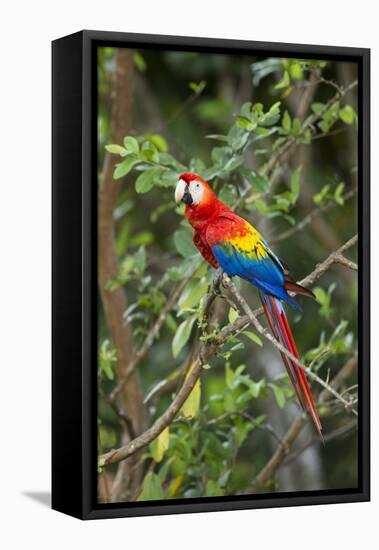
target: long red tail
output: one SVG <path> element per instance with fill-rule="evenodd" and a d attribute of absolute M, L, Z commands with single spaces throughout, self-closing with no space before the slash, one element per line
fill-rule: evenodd
<path fill-rule="evenodd" d="M 296 345 L 283 307 L 280 301 L 272 296 L 260 292 L 263 308 L 273 334 L 281 344 L 297 358 L 299 357 Z M 304 371 L 285 354 L 281 352 L 282 358 L 301 405 L 306 412 L 310 415 L 317 429 L 322 440 L 322 428 L 315 403 Z"/>

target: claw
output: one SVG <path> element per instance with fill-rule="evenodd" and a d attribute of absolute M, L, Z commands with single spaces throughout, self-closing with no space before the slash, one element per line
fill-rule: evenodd
<path fill-rule="evenodd" d="M 231 279 L 227 273 L 223 272 L 222 273 L 222 283 L 224 287 L 228 287 L 230 285 L 231 281 Z"/>

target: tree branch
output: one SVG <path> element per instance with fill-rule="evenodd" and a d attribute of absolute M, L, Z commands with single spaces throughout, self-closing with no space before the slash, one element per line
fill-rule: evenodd
<path fill-rule="evenodd" d="M 318 85 L 320 81 L 319 79 L 321 72 L 319 68 L 316 68 L 311 71 L 305 90 L 300 99 L 296 115 L 302 123 L 303 123 L 308 111 L 311 104 L 314 98 Z"/>
<path fill-rule="evenodd" d="M 203 366 L 216 349 L 216 345 L 209 341 L 201 343 L 198 355 L 189 369 L 186 377 L 180 389 L 171 404 L 152 426 L 139 436 L 129 443 L 118 449 L 114 449 L 100 456 L 100 464 L 105 465 L 119 462 L 131 456 L 146 446 L 152 441 L 172 422 L 193 389 L 201 374 Z M 204 309 L 204 320 L 207 325 L 211 307 L 216 297 L 216 290 L 219 284 L 219 277 L 217 276 L 210 291 L 206 297 Z"/>
<path fill-rule="evenodd" d="M 340 260 L 342 256 L 342 252 L 344 252 L 353 246 L 358 241 L 358 236 L 356 235 L 350 239 L 336 251 L 332 253 L 322 262 L 316 265 L 316 268 L 306 277 L 298 282 L 301 285 L 305 287 L 309 287 L 331 267 L 335 263 L 341 263 Z M 233 323 L 229 324 L 222 329 L 220 335 L 220 342 L 224 342 L 229 336 L 234 335 L 238 332 L 246 328 L 250 325 L 250 320 L 247 314 L 238 317 Z M 263 314 L 263 307 L 254 309 L 253 313 L 256 318 Z"/>
<path fill-rule="evenodd" d="M 255 479 L 253 484 L 255 489 L 244 492 L 244 494 L 248 494 L 255 493 L 265 485 L 267 481 L 272 479 L 288 454 L 289 450 L 299 435 L 306 422 L 305 413 L 295 419 L 291 425 L 283 439 L 282 443 L 278 446 L 274 453 Z M 349 377 L 357 365 L 357 358 L 355 354 L 337 374 L 329 385 L 337 390 Z M 319 403 L 324 403 L 330 399 L 330 393 L 326 389 L 320 394 Z"/>
<path fill-rule="evenodd" d="M 336 439 L 339 439 L 353 431 L 357 429 L 357 421 L 354 419 L 340 427 L 325 435 L 323 439 L 325 444 Z M 295 452 L 295 451 L 288 455 L 282 464 L 285 466 L 290 463 L 294 461 L 299 456 L 310 447 L 315 444 L 319 443 L 319 436 L 313 436 L 300 448 Z"/>
<path fill-rule="evenodd" d="M 320 214 L 328 211 L 332 208 L 336 206 L 336 202 L 330 201 L 324 205 L 314 209 L 297 224 L 286 231 L 283 232 L 279 235 L 273 236 L 268 240 L 271 242 L 277 242 L 282 241 L 287 239 L 299 231 L 303 229 L 309 224 Z M 346 193 L 342 198 L 346 201 L 355 196 L 357 192 L 356 187 Z"/>
<path fill-rule="evenodd" d="M 306 119 L 303 123 L 301 129 L 302 134 L 307 128 L 311 128 L 321 119 L 323 115 L 334 103 L 345 95 L 355 87 L 356 87 L 359 81 L 354 81 L 345 88 L 337 92 L 324 106 L 318 113 L 315 113 Z M 268 177 L 277 165 L 290 151 L 297 143 L 296 138 L 291 138 L 279 148 L 275 154 L 270 158 L 261 174 Z"/>
<path fill-rule="evenodd" d="M 165 320 L 167 315 L 177 301 L 182 291 L 192 276 L 192 274 L 181 281 L 168 300 L 159 315 L 156 321 L 151 328 L 148 333 L 139 351 L 138 351 L 130 362 L 125 372 L 115 388 L 112 391 L 110 395 L 110 400 L 114 401 L 123 388 L 130 376 L 142 361 L 153 344 Z"/>
<path fill-rule="evenodd" d="M 286 348 L 262 326 L 246 301 L 241 295 L 235 285 L 229 277 L 224 277 L 223 283 L 231 292 L 246 314 L 249 320 L 260 334 L 274 345 L 279 351 L 287 356 L 293 362 L 307 373 L 310 378 L 317 382 L 332 394 L 338 400 L 345 405 L 345 407 L 352 410 L 353 414 L 358 415 L 357 411 L 351 407 L 351 403 L 342 397 L 331 385 L 326 382 L 308 367 L 304 365 L 301 361 Z"/>
<path fill-rule="evenodd" d="M 209 359 L 227 340 L 232 335 L 246 327 L 251 323 L 250 314 L 239 317 L 232 323 L 222 329 L 215 339 L 202 342 L 198 357 L 195 359 L 191 370 L 173 401 L 163 415 L 157 419 L 153 426 L 132 441 L 118 449 L 113 449 L 99 457 L 100 462 L 105 465 L 119 462 L 139 451 L 154 440 L 173 420 L 192 390 L 202 371 L 202 367 Z M 357 242 L 357 235 L 345 243 L 337 252 L 333 253 L 323 262 L 317 266 L 315 270 L 300 282 L 303 286 L 309 286 L 334 263 L 329 259 L 334 255 L 345 251 Z M 299 362 L 300 367 L 309 372 L 311 377 L 319 381 L 326 391 L 333 395 L 346 406 L 350 408 L 351 404 L 342 398 L 335 390 L 333 383 L 328 384 Z M 211 306 L 216 297 L 219 283 L 219 275 L 217 275 L 212 288 L 205 299 L 204 316 L 208 319 Z M 262 307 L 253 311 L 249 309 L 256 321 L 264 332 L 266 332 L 256 319 L 262 312 Z M 273 344 L 277 347 L 278 342 L 274 340 Z M 298 362 L 296 358 L 290 354 L 291 359 L 294 358 Z M 284 348 L 286 354 L 290 353 Z M 325 394 L 321 392 L 320 398 Z"/>
<path fill-rule="evenodd" d="M 122 181 L 113 179 L 114 168 L 117 160 L 115 155 L 106 154 L 102 174 L 98 198 L 99 211 L 98 216 L 98 247 L 99 253 L 98 260 L 99 288 L 108 330 L 117 353 L 117 378 L 121 381 L 133 357 L 133 338 L 131 328 L 128 323 L 123 323 L 123 314 L 127 307 L 127 301 L 126 296 L 122 288 L 111 291 L 107 288 L 108 281 L 116 278 L 118 271 L 118 261 L 115 249 L 115 239 L 113 213 L 116 206 Z M 116 61 L 112 87 L 112 123 L 110 133 L 110 141 L 114 143 L 120 143 L 127 132 L 130 125 L 130 109 L 132 98 L 133 60 L 133 50 L 119 48 L 116 52 Z M 138 377 L 134 373 L 123 392 L 122 399 L 122 410 L 133 423 L 133 433 L 137 434 L 142 432 L 146 427 L 147 419 Z M 112 500 L 116 499 L 125 494 L 131 480 L 128 470 L 128 465 L 124 464 L 121 469 L 117 471 L 112 490 Z M 122 441 L 126 442 L 132 438 L 126 423 L 123 423 Z"/>
<path fill-rule="evenodd" d="M 341 263 L 341 258 L 344 252 L 353 246 L 358 242 L 358 235 L 356 234 L 343 245 L 336 251 L 331 253 L 326 260 L 316 266 L 315 270 L 310 274 L 298 283 L 306 287 L 310 286 L 329 269 L 332 264 L 337 263 Z"/>

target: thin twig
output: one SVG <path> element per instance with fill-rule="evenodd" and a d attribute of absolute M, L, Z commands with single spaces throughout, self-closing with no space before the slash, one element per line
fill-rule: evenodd
<path fill-rule="evenodd" d="M 351 403 L 346 400 L 331 386 L 306 366 L 294 355 L 285 347 L 261 325 L 254 313 L 246 301 L 239 292 L 235 285 L 229 277 L 224 277 L 223 283 L 231 292 L 235 297 L 237 301 L 240 305 L 257 331 L 269 341 L 282 353 L 288 357 L 298 366 L 306 372 L 308 376 L 330 392 L 337 399 L 344 404 L 346 408 L 351 409 L 353 414 L 358 415 L 357 411 L 351 407 Z"/>
<path fill-rule="evenodd" d="M 253 483 L 253 489 L 244 490 L 242 494 L 249 494 L 254 493 L 263 487 L 269 480 L 273 479 L 276 472 L 282 464 L 288 454 L 290 449 L 296 440 L 306 423 L 306 419 L 305 414 L 300 414 L 293 422 L 284 437 L 282 442 L 277 448 L 269 460 L 255 479 Z M 344 381 L 348 379 L 357 365 L 357 357 L 355 353 L 337 374 L 330 384 L 331 387 L 337 389 L 342 385 Z M 319 399 L 319 403 L 324 403 L 330 399 L 330 394 L 326 389 L 321 392 Z"/>
<path fill-rule="evenodd" d="M 315 113 L 306 119 L 302 125 L 301 130 L 301 135 L 308 128 L 312 128 L 318 120 L 320 120 L 325 112 L 338 100 L 344 96 L 355 87 L 356 87 L 359 81 L 353 81 L 350 85 L 343 89 L 338 91 L 324 106 L 318 113 Z M 278 163 L 296 144 L 297 142 L 295 138 L 290 138 L 287 142 L 283 144 L 271 158 L 270 158 L 261 174 L 268 177 L 271 174 Z"/>
<path fill-rule="evenodd" d="M 342 255 L 338 255 L 338 253 L 335 258 L 335 263 L 338 263 L 347 267 L 351 269 L 351 270 L 358 271 L 358 265 L 354 262 L 348 259 Z"/>
<path fill-rule="evenodd" d="M 206 340 L 201 344 L 198 357 L 194 362 L 191 370 L 173 401 L 166 411 L 156 421 L 151 427 L 129 443 L 118 449 L 114 449 L 100 456 L 100 461 L 104 464 L 109 464 L 119 462 L 132 455 L 150 443 L 172 422 L 192 390 L 202 371 L 202 367 L 217 350 L 227 341 L 228 337 L 251 323 L 250 318 L 247 314 L 238 318 L 231 324 L 223 328 L 215 339 Z M 330 260 L 334 253 L 332 253 L 325 261 L 318 265 L 314 271 L 301 281 L 302 286 L 309 286 L 335 262 Z M 217 296 L 219 281 L 219 272 L 205 301 L 204 316 L 208 319 L 211 306 Z M 327 384 L 319 378 L 321 384 L 341 401 L 340 396 L 335 390 L 333 384 Z M 357 242 L 357 235 L 344 244 L 337 252 L 345 251 Z M 255 318 L 263 312 L 261 307 L 251 312 L 263 331 L 266 331 Z M 351 408 L 351 403 L 343 400 L 345 406 Z M 309 370 L 300 363 L 301 368 Z M 310 371 L 312 377 L 318 376 Z M 284 348 L 286 354 L 290 353 Z M 276 347 L 278 342 L 274 340 Z M 298 360 L 293 356 L 297 363 Z"/>
<path fill-rule="evenodd" d="M 344 252 L 353 246 L 358 242 L 358 235 L 356 234 L 337 250 L 329 255 L 328 258 L 321 263 L 317 265 L 314 271 L 302 280 L 300 282 L 301 285 L 306 287 L 310 286 L 329 269 L 332 264 L 337 263 L 341 263 L 340 259 Z"/>
<path fill-rule="evenodd" d="M 100 456 L 100 460 L 103 465 L 115 463 L 119 462 L 134 454 L 143 448 L 156 438 L 173 420 L 192 391 L 203 370 L 203 366 L 214 352 L 217 346 L 212 342 L 201 343 L 198 358 L 194 361 L 180 389 L 171 404 L 161 416 L 156 420 L 154 424 L 138 437 L 118 449 L 114 449 Z M 220 282 L 217 276 L 212 288 L 206 297 L 204 309 L 204 319 L 205 325 L 208 321 L 211 307 L 216 297 L 216 288 Z"/>
<path fill-rule="evenodd" d="M 314 218 L 320 214 L 328 211 L 332 208 L 336 206 L 337 203 L 334 201 L 330 201 L 324 205 L 314 209 L 298 223 L 293 227 L 276 236 L 272 236 L 270 239 L 270 242 L 277 242 L 288 239 L 290 237 L 294 234 L 303 229 L 312 222 Z M 345 202 L 356 195 L 357 189 L 355 188 L 346 193 L 342 198 Z"/>
<path fill-rule="evenodd" d="M 325 444 L 336 439 L 340 439 L 341 437 L 346 435 L 357 428 L 357 421 L 353 419 L 353 420 L 327 434 L 324 437 L 324 442 Z M 313 436 L 302 446 L 295 452 L 290 453 L 281 465 L 285 466 L 292 462 L 296 459 L 311 446 L 315 444 L 319 443 L 319 436 Z"/>
<path fill-rule="evenodd" d="M 131 438 L 133 438 L 136 436 L 132 422 L 131 418 L 126 414 L 119 409 L 114 401 L 111 400 L 99 383 L 99 393 L 102 398 L 109 406 L 114 412 L 122 423 L 123 423 L 123 427 L 127 428 Z"/>
<path fill-rule="evenodd" d="M 124 386 L 130 376 L 145 357 L 155 340 L 169 312 L 176 303 L 183 289 L 193 275 L 192 274 L 181 281 L 181 282 L 174 291 L 162 309 L 156 321 L 148 333 L 139 351 L 134 356 L 130 362 L 123 376 L 117 385 L 112 391 L 110 395 L 110 400 L 114 401 Z"/>

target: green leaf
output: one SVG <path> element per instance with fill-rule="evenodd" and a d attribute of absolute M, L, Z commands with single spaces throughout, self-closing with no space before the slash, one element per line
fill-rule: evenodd
<path fill-rule="evenodd" d="M 141 173 L 138 177 L 135 183 L 135 188 L 137 193 L 145 193 L 149 191 L 153 186 L 155 177 L 162 171 L 158 168 L 152 168 L 154 169 L 149 169 Z"/>
<path fill-rule="evenodd" d="M 265 388 L 266 382 L 264 378 L 263 378 L 257 382 L 252 381 L 254 380 L 248 379 L 249 381 L 248 386 L 252 396 L 257 399 L 260 395 L 262 390 Z"/>
<path fill-rule="evenodd" d="M 180 255 L 187 258 L 196 254 L 197 250 L 193 242 L 193 238 L 191 234 L 188 230 L 180 229 L 174 233 L 174 240 L 175 246 Z"/>
<path fill-rule="evenodd" d="M 290 82 L 290 77 L 288 72 L 287 69 L 284 73 L 282 81 L 280 81 L 277 85 L 276 83 L 275 89 L 281 89 L 286 88 L 289 86 Z"/>
<path fill-rule="evenodd" d="M 155 145 L 159 152 L 163 153 L 167 153 L 168 149 L 168 144 L 165 138 L 159 134 L 149 134 L 145 136 L 149 141 Z"/>
<path fill-rule="evenodd" d="M 254 77 L 253 78 L 253 82 L 254 86 L 258 86 L 261 80 L 276 71 L 282 67 L 281 60 L 277 58 L 268 58 L 258 62 L 252 64 L 252 68 Z"/>
<path fill-rule="evenodd" d="M 193 389 L 184 403 L 181 409 L 183 416 L 191 418 L 195 417 L 199 411 L 201 399 L 201 384 L 199 379 L 195 384 Z"/>
<path fill-rule="evenodd" d="M 329 131 L 330 127 L 329 123 L 327 121 L 323 120 L 318 123 L 319 128 L 321 129 L 323 133 L 327 133 Z"/>
<path fill-rule="evenodd" d="M 206 86 L 206 82 L 203 80 L 198 83 L 194 82 L 190 82 L 189 84 L 189 88 L 196 94 L 199 94 L 204 90 Z"/>
<path fill-rule="evenodd" d="M 238 116 L 236 120 L 236 123 L 239 128 L 244 129 L 248 131 L 252 131 L 258 125 L 255 123 L 253 124 L 249 119 L 239 116 Z"/>
<path fill-rule="evenodd" d="M 159 174 L 158 172 L 154 183 L 158 186 L 161 187 L 167 188 L 171 187 L 175 187 L 176 184 L 178 179 L 178 175 L 177 173 L 170 170 L 160 170 Z"/>
<path fill-rule="evenodd" d="M 282 136 L 278 138 L 277 138 L 274 143 L 273 146 L 273 151 L 277 150 L 287 139 L 287 137 Z"/>
<path fill-rule="evenodd" d="M 322 117 L 323 117 L 322 121 L 318 123 L 318 127 L 322 130 L 323 133 L 327 133 L 338 119 L 340 110 L 339 101 L 336 101 L 330 106 L 328 110 L 323 113 Z"/>
<path fill-rule="evenodd" d="M 185 171 L 186 167 L 180 163 L 171 155 L 165 152 L 160 152 L 159 155 L 159 164 L 163 165 L 164 166 L 169 166 L 174 169 L 177 173 Z M 199 173 L 200 172 L 193 170 L 197 173 Z"/>
<path fill-rule="evenodd" d="M 233 323 L 239 316 L 239 312 L 235 309 L 231 307 L 230 307 L 228 315 L 228 319 L 229 323 Z"/>
<path fill-rule="evenodd" d="M 303 78 L 303 71 L 300 63 L 296 61 L 292 60 L 289 67 L 289 71 L 291 76 L 294 80 L 299 80 Z"/>
<path fill-rule="evenodd" d="M 117 353 L 116 349 L 112 347 L 111 342 L 107 339 L 102 342 L 99 352 L 99 367 L 100 373 L 104 375 L 107 379 L 112 380 L 114 379 L 114 367 L 117 360 Z"/>
<path fill-rule="evenodd" d="M 135 264 L 135 260 L 134 256 L 127 255 L 122 261 L 120 264 L 119 273 L 119 278 L 126 281 L 127 278 L 133 269 Z"/>
<path fill-rule="evenodd" d="M 97 471 L 99 474 L 102 473 L 103 469 L 105 465 L 105 459 L 101 458 L 99 458 L 98 461 Z"/>
<path fill-rule="evenodd" d="M 147 67 L 146 62 L 144 58 L 140 52 L 136 51 L 134 54 L 133 59 L 135 65 L 140 72 L 145 72 Z"/>
<path fill-rule="evenodd" d="M 274 384 L 270 383 L 267 385 L 272 389 L 279 408 L 283 408 L 285 404 L 285 394 L 283 390 L 278 386 Z"/>
<path fill-rule="evenodd" d="M 296 137 L 299 136 L 299 135 L 301 131 L 301 123 L 299 119 L 300 118 L 295 117 L 292 122 L 292 129 L 293 133 Z"/>
<path fill-rule="evenodd" d="M 273 114 L 276 114 L 280 110 L 279 108 L 281 104 L 281 102 L 279 101 L 277 102 L 276 102 L 270 107 L 269 112 Z"/>
<path fill-rule="evenodd" d="M 337 204 L 343 207 L 344 201 L 342 194 L 343 195 L 345 184 L 344 182 L 340 182 L 336 188 L 334 192 L 334 199 Z"/>
<path fill-rule="evenodd" d="M 242 333 L 255 343 L 260 346 L 263 346 L 263 343 L 261 339 L 258 335 L 251 331 L 247 331 L 247 330 Z"/>
<path fill-rule="evenodd" d="M 198 379 L 195 384 L 191 392 L 182 406 L 181 410 L 182 414 L 186 417 L 192 418 L 196 416 L 198 412 L 200 407 L 201 397 L 201 388 L 200 379 Z M 187 379 L 191 372 L 195 363 L 193 363 L 186 374 L 185 380 Z"/>
<path fill-rule="evenodd" d="M 159 162 L 159 153 L 157 147 L 150 141 L 145 141 L 142 146 L 141 151 L 142 156 L 145 161 L 157 163 Z"/>
<path fill-rule="evenodd" d="M 117 164 L 114 173 L 114 179 L 119 179 L 127 175 L 132 169 L 132 168 L 140 162 L 138 159 L 128 158 L 121 162 L 122 163 Z"/>
<path fill-rule="evenodd" d="M 330 184 L 326 184 L 321 190 L 321 191 L 313 196 L 313 200 L 317 205 L 321 204 L 324 200 L 328 198 L 330 188 Z"/>
<path fill-rule="evenodd" d="M 185 258 L 177 265 L 167 269 L 167 275 L 170 280 L 176 282 L 180 281 L 184 278 L 192 274 L 194 270 L 204 264 L 204 263 L 200 254 L 196 254 L 196 255 Z"/>
<path fill-rule="evenodd" d="M 251 115 L 252 103 L 250 102 L 244 102 L 240 109 L 240 116 L 247 119 L 250 119 Z"/>
<path fill-rule="evenodd" d="M 262 116 L 264 112 L 263 105 L 262 103 L 258 102 L 253 105 L 252 110 L 258 117 Z"/>
<path fill-rule="evenodd" d="M 234 387 L 235 376 L 235 372 L 231 369 L 230 364 L 227 362 L 225 365 L 225 379 L 226 385 L 229 389 L 233 389 Z"/>
<path fill-rule="evenodd" d="M 162 488 L 161 481 L 158 475 L 152 472 L 148 472 L 145 477 L 143 481 L 142 490 L 140 494 L 137 499 L 138 501 L 151 500 L 161 500 L 164 496 Z"/>
<path fill-rule="evenodd" d="M 268 190 L 269 186 L 269 182 L 268 182 L 267 178 L 253 171 L 245 169 L 241 169 L 240 171 L 243 177 L 247 179 L 252 186 L 254 191 L 264 193 Z"/>
<path fill-rule="evenodd" d="M 291 176 L 290 185 L 292 196 L 291 200 L 292 204 L 295 204 L 298 198 L 300 190 L 300 167 L 293 172 Z"/>
<path fill-rule="evenodd" d="M 106 145 L 105 148 L 109 153 L 113 154 L 117 154 L 123 157 L 127 155 L 128 153 L 128 151 L 123 147 L 119 145 L 115 144 L 108 144 L 110 145 Z"/>
<path fill-rule="evenodd" d="M 334 310 L 331 306 L 332 295 L 336 287 L 336 283 L 332 283 L 326 292 L 322 287 L 317 287 L 313 289 L 317 303 L 321 306 L 319 312 L 322 317 L 329 319 L 332 314 Z"/>
<path fill-rule="evenodd" d="M 137 139 L 131 136 L 126 136 L 124 139 L 124 146 L 128 153 L 135 154 L 139 154 L 139 145 Z"/>
<path fill-rule="evenodd" d="M 339 116 L 341 120 L 347 124 L 352 124 L 356 118 L 356 114 L 353 108 L 349 105 L 345 105 L 344 107 L 339 110 Z"/>
<path fill-rule="evenodd" d="M 306 128 L 303 134 L 303 143 L 309 144 L 311 141 L 312 137 L 312 133 L 310 129 L 308 128 Z"/>
<path fill-rule="evenodd" d="M 237 196 L 236 188 L 232 185 L 224 184 L 221 189 L 218 195 L 218 198 L 229 206 L 232 206 L 236 200 Z"/>
<path fill-rule="evenodd" d="M 191 334 L 192 329 L 194 322 L 196 318 L 196 315 L 193 315 L 187 319 L 180 324 L 173 339 L 172 344 L 172 352 L 174 359 L 178 356 L 180 352 L 187 342 Z"/>
<path fill-rule="evenodd" d="M 199 304 L 200 300 L 206 293 L 208 289 L 208 284 L 207 279 L 204 277 L 199 280 L 197 279 L 192 280 L 187 284 L 182 293 L 179 299 L 178 305 L 180 310 L 189 309 Z"/>
<path fill-rule="evenodd" d="M 249 133 L 245 129 L 240 127 L 236 125 L 233 125 L 230 130 L 228 134 L 228 142 L 230 146 L 234 151 L 238 151 L 244 147 L 249 137 Z M 224 159 L 219 159 L 223 163 Z"/>
<path fill-rule="evenodd" d="M 218 484 L 216 481 L 209 479 L 206 484 L 205 491 L 205 496 L 212 497 L 221 496 L 225 495 L 223 490 Z"/>
<path fill-rule="evenodd" d="M 153 458 L 156 463 L 160 463 L 163 458 L 165 453 L 169 446 L 169 427 L 166 427 L 159 435 L 150 445 L 150 451 Z"/>
<path fill-rule="evenodd" d="M 313 102 L 311 106 L 312 111 L 316 114 L 318 114 L 324 109 L 325 105 L 324 103 L 318 102 Z"/>
<path fill-rule="evenodd" d="M 285 112 L 282 119 L 282 125 L 283 129 L 287 132 L 290 132 L 291 128 L 291 119 L 289 114 L 288 111 L 285 111 Z"/>
<path fill-rule="evenodd" d="M 146 265 L 146 250 L 144 246 L 140 246 L 136 253 L 134 255 L 134 266 L 136 271 L 139 276 L 142 276 L 144 272 Z"/>

